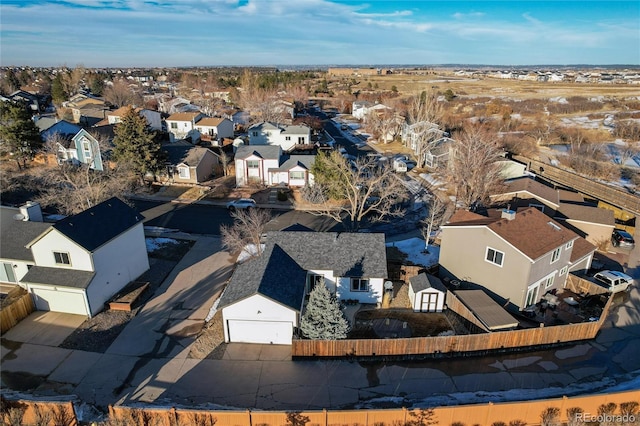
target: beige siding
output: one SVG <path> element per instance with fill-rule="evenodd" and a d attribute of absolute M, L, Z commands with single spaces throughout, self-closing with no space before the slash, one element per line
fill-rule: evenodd
<path fill-rule="evenodd" d="M 598 247 L 603 242 L 610 242 L 612 233 L 614 229 L 614 225 L 609 225 L 599 224 L 575 220 L 567 219 L 566 222 L 586 234 L 585 239 Z"/>

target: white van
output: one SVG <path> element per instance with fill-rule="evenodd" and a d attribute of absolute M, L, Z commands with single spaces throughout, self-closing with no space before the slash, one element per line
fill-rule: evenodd
<path fill-rule="evenodd" d="M 605 271 L 601 271 L 594 275 L 595 280 L 600 284 L 607 288 L 610 293 L 616 293 L 622 291 L 629 291 L 633 283 L 633 278 L 628 275 L 618 271 L 611 271 L 607 270 Z"/>

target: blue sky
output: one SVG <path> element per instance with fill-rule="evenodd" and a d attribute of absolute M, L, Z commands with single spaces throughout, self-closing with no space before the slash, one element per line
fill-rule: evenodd
<path fill-rule="evenodd" d="M 73 66 L 81 64 L 87 67 L 122 66 L 266 65 L 391 64 L 489 64 L 498 65 L 575 64 L 640 64 L 640 2 L 635 0 L 623 1 L 496 1 L 262 0 L 0 0 L 0 65 Z"/>

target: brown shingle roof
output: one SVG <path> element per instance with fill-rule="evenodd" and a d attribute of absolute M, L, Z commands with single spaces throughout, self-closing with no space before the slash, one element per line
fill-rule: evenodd
<path fill-rule="evenodd" d="M 585 239 L 581 237 L 575 239 L 570 258 L 570 262 L 574 263 L 576 261 L 582 258 L 588 254 L 596 250 L 596 246 L 592 244 Z"/>
<path fill-rule="evenodd" d="M 205 117 L 198 121 L 197 125 L 208 126 L 218 126 L 224 119 L 225 118 L 217 117 Z"/>
<path fill-rule="evenodd" d="M 513 220 L 503 219 L 498 220 L 486 226 L 522 252 L 533 261 L 560 246 L 579 237 L 578 235 L 562 226 L 535 208 L 530 208 L 517 213 Z"/>
<path fill-rule="evenodd" d="M 512 194 L 519 192 L 527 192 L 538 198 L 541 198 L 553 204 L 558 205 L 560 198 L 558 190 L 554 189 L 527 177 L 516 179 L 508 183 L 507 188 L 503 194 Z M 498 195 L 503 195 L 501 194 L 495 194 Z"/>
<path fill-rule="evenodd" d="M 559 217 L 581 221 L 595 223 L 612 226 L 615 226 L 614 211 L 606 209 L 590 206 L 562 203 L 558 209 Z"/>
<path fill-rule="evenodd" d="M 177 113 L 173 114 L 165 120 L 170 121 L 190 121 L 194 120 L 197 116 L 201 114 L 200 112 L 180 112 L 182 113 Z"/>

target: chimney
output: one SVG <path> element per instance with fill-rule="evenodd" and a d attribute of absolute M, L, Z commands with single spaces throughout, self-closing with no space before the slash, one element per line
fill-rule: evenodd
<path fill-rule="evenodd" d="M 43 218 L 41 209 L 40 204 L 32 201 L 27 201 L 26 204 L 20 207 L 20 213 L 24 218 L 25 221 L 43 222 Z"/>
<path fill-rule="evenodd" d="M 503 210 L 502 211 L 501 218 L 509 220 L 511 220 L 515 219 L 516 215 L 516 212 L 513 210 L 505 209 Z"/>

